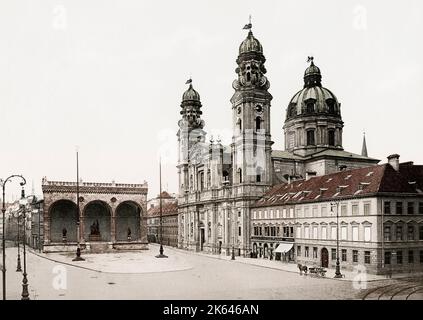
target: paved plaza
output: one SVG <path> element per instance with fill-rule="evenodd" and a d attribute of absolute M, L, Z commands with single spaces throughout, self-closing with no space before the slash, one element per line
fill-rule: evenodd
<path fill-rule="evenodd" d="M 41 254 L 30 250 L 27 255 L 27 263 L 30 298 L 35 299 L 172 299 L 180 300 L 209 299 L 341 299 L 423 299 L 423 289 L 421 278 L 386 279 L 382 277 L 369 276 L 365 285 L 354 282 L 353 273 L 347 274 L 343 280 L 332 279 L 333 270 L 328 270 L 327 278 L 299 275 L 295 264 L 286 264 L 276 261 L 236 257 L 235 262 L 224 256 L 211 256 L 165 247 L 165 253 L 170 257 L 163 259 L 154 258 L 158 251 L 158 245 L 150 245 L 150 250 L 104 254 L 84 254 L 85 261 L 72 262 L 73 254 Z M 19 299 L 22 288 L 22 273 L 16 271 L 17 248 L 7 248 L 7 299 Z"/>

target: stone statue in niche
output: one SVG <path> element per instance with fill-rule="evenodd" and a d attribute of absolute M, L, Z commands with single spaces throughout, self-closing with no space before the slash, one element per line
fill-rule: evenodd
<path fill-rule="evenodd" d="M 90 235 L 100 235 L 99 224 L 98 220 L 96 220 L 90 227 L 91 231 Z"/>
<path fill-rule="evenodd" d="M 67 229 L 64 227 L 62 230 L 62 240 L 65 242 L 67 239 Z"/>
<path fill-rule="evenodd" d="M 131 231 L 130 227 L 128 227 L 127 232 L 127 238 L 129 242 L 131 239 Z"/>

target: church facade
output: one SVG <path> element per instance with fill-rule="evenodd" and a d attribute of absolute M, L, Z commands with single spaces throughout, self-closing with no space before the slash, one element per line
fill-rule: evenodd
<path fill-rule="evenodd" d="M 234 251 L 236 255 L 249 255 L 252 251 L 250 238 L 251 234 L 251 218 L 250 207 L 274 185 L 311 176 L 319 176 L 345 169 L 360 168 L 377 164 L 379 160 L 368 157 L 365 144 L 361 155 L 345 151 L 342 144 L 343 121 L 341 115 L 341 105 L 333 93 L 322 86 L 320 69 L 315 65 L 312 57 L 308 58 L 310 63 L 304 74 L 304 87 L 296 93 L 288 104 L 284 126 L 285 150 L 273 150 L 270 126 L 272 96 L 269 91 L 270 83 L 266 76 L 265 58 L 262 46 L 250 29 L 247 37 L 240 45 L 237 59 L 236 78 L 233 82 L 234 93 L 231 99 L 232 125 L 232 140 L 230 145 L 223 145 L 220 140 L 207 140 L 200 96 L 191 83 L 182 98 L 178 135 L 178 168 L 179 183 L 178 206 L 178 247 L 191 250 L 230 255 Z"/>

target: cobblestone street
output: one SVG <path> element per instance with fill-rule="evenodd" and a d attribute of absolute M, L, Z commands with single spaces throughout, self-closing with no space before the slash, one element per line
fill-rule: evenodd
<path fill-rule="evenodd" d="M 310 276 L 301 276 L 297 273 L 247 263 L 240 258 L 234 261 L 224 258 L 210 257 L 206 255 L 195 254 L 176 249 L 164 248 L 169 259 L 155 259 L 159 247 L 150 244 L 150 250 L 130 253 L 86 255 L 86 261 L 79 262 L 79 267 L 72 265 L 72 255 L 50 254 L 47 259 L 31 252 L 27 254 L 27 263 L 30 298 L 34 299 L 175 299 L 179 300 L 206 299 L 360 299 L 377 299 L 384 289 L 375 289 L 386 285 L 397 286 L 401 283 L 415 286 L 416 294 L 419 288 L 412 282 L 393 280 L 370 281 L 367 285 L 367 289 L 355 289 L 352 281 L 338 281 L 329 277 L 321 278 Z M 22 288 L 22 273 L 16 271 L 16 248 L 7 248 L 7 299 L 19 299 Z M 396 299 L 405 299 L 412 289 L 396 295 Z M 410 299 L 421 297 L 413 294 Z M 116 266 L 119 261 L 120 271 Z M 56 257 L 56 261 L 50 260 Z"/>

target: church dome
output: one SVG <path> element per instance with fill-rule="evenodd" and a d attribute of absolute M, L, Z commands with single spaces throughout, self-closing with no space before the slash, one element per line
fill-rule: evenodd
<path fill-rule="evenodd" d="M 182 100 L 185 101 L 200 101 L 200 97 L 199 93 L 195 90 L 193 88 L 191 83 L 189 87 L 183 94 Z"/>
<path fill-rule="evenodd" d="M 254 37 L 252 31 L 250 30 L 247 37 L 241 44 L 239 48 L 239 54 L 241 54 L 249 52 L 254 52 L 263 53 L 263 48 L 259 41 Z"/>
<path fill-rule="evenodd" d="M 287 119 L 289 119 L 300 115 L 305 116 L 310 115 L 325 114 L 340 117 L 340 105 L 336 97 L 329 89 L 325 88 L 321 85 L 321 73 L 318 67 L 314 65 L 312 56 L 309 60 L 311 61 L 310 66 L 305 70 L 304 77 L 304 85 L 303 89 L 297 92 L 290 101 L 287 111 Z"/>

